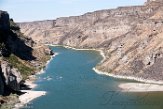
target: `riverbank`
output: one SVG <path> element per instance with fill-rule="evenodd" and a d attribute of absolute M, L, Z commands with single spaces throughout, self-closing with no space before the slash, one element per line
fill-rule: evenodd
<path fill-rule="evenodd" d="M 106 72 L 99 71 L 99 70 L 94 67 L 93 69 L 97 74 L 104 75 L 120 79 L 134 80 L 139 82 L 143 82 L 145 84 L 143 85 L 137 85 L 142 83 L 132 83 L 131 86 L 133 85 L 133 90 L 128 90 L 128 86 L 129 87 L 127 83 L 127 86 L 123 84 L 124 85 L 120 84 L 119 86 L 121 89 L 131 91 L 131 92 L 135 90 L 136 91 L 143 91 L 141 92 L 145 91 L 143 92 L 152 91 L 163 91 L 163 89 L 159 89 L 159 86 L 163 85 L 163 81 L 158 81 L 154 80 L 144 79 L 139 77 L 127 76 L 117 75 Z M 104 53 L 103 50 L 91 49 L 80 49 L 68 46 L 60 45 L 47 44 L 45 45 L 51 46 L 55 46 L 53 47 L 57 46 L 61 46 L 69 49 L 80 50 L 91 50 L 100 52 L 100 56 L 101 55 L 103 59 L 100 63 L 103 63 L 101 62 L 105 61 L 106 58 Z M 149 85 L 152 87 L 147 90 L 146 87 L 142 87 L 145 86 L 149 86 Z M 143 86 L 141 87 L 136 87 L 138 86 Z M 157 85 L 157 86 L 155 85 L 156 83 Z"/>
<path fill-rule="evenodd" d="M 20 103 L 16 104 L 14 109 L 18 109 L 22 107 L 27 107 L 25 105 L 29 103 L 31 101 L 39 97 L 46 95 L 47 92 L 45 91 L 40 91 L 26 90 L 22 90 L 20 91 L 25 94 L 20 95 L 19 98 Z M 25 82 L 25 86 L 26 85 L 30 88 L 32 89 L 36 87 L 38 85 L 34 84 L 34 81 L 29 80 Z M 35 78 L 35 76 L 31 77 L 34 78 Z"/>
<path fill-rule="evenodd" d="M 39 97 L 46 95 L 47 92 L 45 91 L 35 91 L 31 89 L 33 89 L 38 86 L 37 85 L 37 84 L 34 83 L 36 80 L 37 79 L 36 76 L 38 74 L 40 74 L 44 73 L 44 69 L 41 69 L 41 71 L 36 73 L 35 75 L 33 75 L 29 76 L 29 79 L 25 81 L 25 82 L 24 84 L 30 89 L 32 90 L 22 90 L 20 91 L 25 94 L 20 95 L 19 98 L 20 103 L 18 103 L 16 104 L 14 109 L 18 109 L 25 106 L 27 104 L 33 100 Z M 55 54 L 51 56 L 50 60 L 47 61 L 45 65 L 47 67 L 51 60 L 57 55 L 59 54 L 57 53 L 55 53 Z"/>
<path fill-rule="evenodd" d="M 130 76 L 125 76 L 117 75 L 106 72 L 99 71 L 99 70 L 94 67 L 93 69 L 97 74 L 104 75 L 116 78 L 123 79 L 134 80 L 140 82 L 153 84 L 157 84 L 162 85 L 163 83 L 163 81 L 159 81 L 146 79 L 136 77 Z M 55 46 L 53 47 L 57 46 L 61 46 L 69 49 L 80 50 L 91 50 L 100 52 L 100 56 L 101 55 L 103 59 L 100 63 L 102 63 L 106 58 L 104 52 L 102 50 L 92 49 L 80 49 L 68 46 L 60 45 L 47 44 L 45 45 L 51 46 Z"/>
<path fill-rule="evenodd" d="M 161 91 L 162 93 L 163 89 L 163 85 L 149 84 L 145 83 L 147 84 L 139 83 L 122 83 L 121 85 L 120 83 L 118 87 L 122 90 L 120 91 L 127 92 L 160 92 Z"/>
<path fill-rule="evenodd" d="M 105 72 L 100 71 L 94 67 L 93 69 L 97 74 L 110 76 L 111 77 L 122 79 L 134 80 L 140 82 L 151 84 L 154 84 L 163 85 L 163 81 L 158 81 L 146 79 L 135 77 L 129 76 L 125 76 L 117 75 Z"/>
<path fill-rule="evenodd" d="M 104 53 L 103 50 L 98 49 L 100 50 L 94 49 L 85 49 L 75 48 L 70 46 L 62 45 L 58 45 L 48 44 L 44 44 L 46 45 L 56 47 L 60 47 L 58 46 L 63 47 L 69 49 L 77 50 L 82 51 L 83 50 L 88 51 L 92 50 L 90 51 L 95 51 L 99 52 L 103 59 L 102 60 L 100 63 L 102 63 L 106 58 Z"/>
<path fill-rule="evenodd" d="M 134 80 L 139 82 L 141 83 L 122 83 L 117 86 L 120 88 L 120 91 L 125 92 L 154 92 L 163 91 L 163 81 L 148 80 L 146 79 L 138 78 L 129 76 L 125 76 L 110 74 L 106 72 L 102 72 L 98 70 L 95 68 L 92 69 L 98 74 L 103 75 L 104 75 L 120 79 Z"/>

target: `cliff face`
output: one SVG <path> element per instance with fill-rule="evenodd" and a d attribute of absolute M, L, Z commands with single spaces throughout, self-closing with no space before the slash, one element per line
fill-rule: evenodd
<path fill-rule="evenodd" d="M 9 94 L 14 92 L 14 93 L 20 90 L 24 80 L 28 78 L 29 75 L 33 74 L 38 71 L 44 66 L 46 62 L 49 58 L 51 54 L 51 51 L 45 46 L 39 45 L 32 40 L 32 39 L 24 37 L 24 35 L 20 32 L 20 28 L 14 23 L 13 19 L 10 19 L 8 13 L 4 11 L 0 11 L 0 95 L 9 95 Z M 0 103 L 0 108 L 1 106 L 1 101 Z"/>
<path fill-rule="evenodd" d="M 0 25 L 0 29 L 3 30 L 1 29 L 6 30 L 8 30 L 9 26 L 9 21 L 8 23 L 9 19 L 9 16 L 7 12 L 1 11 L 0 12 L 0 20 L 1 18 Z"/>
<path fill-rule="evenodd" d="M 16 91 L 20 90 L 20 83 L 22 80 L 22 76 L 20 72 L 19 73 L 18 69 L 12 67 L 8 62 L 4 61 L 1 62 L 1 66 L 2 70 L 1 68 L 3 75 L 2 77 L 5 79 L 2 79 L 4 83 L 4 87 L 6 84 L 7 87 L 11 89 Z M 5 89 L 4 90 L 5 92 Z"/>
<path fill-rule="evenodd" d="M 163 0 L 148 0 L 143 6 L 121 7 L 116 9 L 102 10 L 90 13 L 87 13 L 81 16 L 76 16 L 63 18 L 59 18 L 55 20 L 19 23 L 21 30 L 26 36 L 31 38 L 37 42 L 40 43 L 57 44 L 66 45 L 78 48 L 91 48 L 100 49 L 104 51 L 106 58 L 103 63 L 96 66 L 96 68 L 102 71 L 119 75 L 139 77 L 139 78 L 157 80 L 163 80 L 163 40 L 163 4 Z"/>
<path fill-rule="evenodd" d="M 4 80 L 3 75 L 1 70 L 0 68 L 1 73 L 0 71 L 0 85 L 1 85 L 0 90 L 0 94 L 1 96 L 4 92 Z"/>

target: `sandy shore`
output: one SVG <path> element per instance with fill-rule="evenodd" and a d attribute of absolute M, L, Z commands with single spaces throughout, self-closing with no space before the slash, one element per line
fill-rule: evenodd
<path fill-rule="evenodd" d="M 26 93 L 19 96 L 20 103 L 16 104 L 14 109 L 18 109 L 24 106 L 26 106 L 24 105 L 35 99 L 44 95 L 46 95 L 47 92 L 45 91 L 40 91 L 26 90 L 21 90 L 21 92 L 25 92 Z M 34 84 L 34 82 L 36 79 L 36 75 L 33 75 L 29 76 L 29 79 L 25 81 L 25 85 L 29 86 L 27 87 L 31 89 L 32 89 L 36 87 L 37 85 L 38 84 Z M 57 55 L 59 54 L 55 53 L 52 57 L 51 55 L 51 59 L 47 61 L 46 66 L 48 65 L 53 58 Z M 39 72 L 35 74 L 40 74 L 44 73 L 44 72 L 43 68 L 40 72 Z"/>
<path fill-rule="evenodd" d="M 35 99 L 46 94 L 46 92 L 44 91 L 37 91 L 27 90 L 23 90 L 21 91 L 26 93 L 20 96 L 19 97 L 20 103 L 16 104 L 14 109 L 18 109 L 25 106 L 25 104 L 26 104 Z"/>
<path fill-rule="evenodd" d="M 19 96 L 20 103 L 16 104 L 14 109 L 18 109 L 24 106 L 26 105 L 24 104 L 26 104 L 33 100 L 46 94 L 46 92 L 44 91 L 40 91 L 26 90 L 22 90 L 20 91 L 26 93 Z M 31 78 L 31 80 L 27 80 L 25 83 L 28 87 L 32 89 L 36 87 L 37 85 L 33 83 L 35 79 L 34 80 L 35 76 L 34 75 L 29 77 Z"/>
<path fill-rule="evenodd" d="M 119 88 L 121 88 L 121 91 L 128 92 L 154 92 L 163 91 L 163 85 L 148 84 L 138 83 L 123 83 L 119 85 Z"/>

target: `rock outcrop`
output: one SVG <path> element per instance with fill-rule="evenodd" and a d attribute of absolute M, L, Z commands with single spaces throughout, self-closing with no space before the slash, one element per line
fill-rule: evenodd
<path fill-rule="evenodd" d="M 9 95 L 10 93 L 14 93 L 19 91 L 20 90 L 24 80 L 28 78 L 29 75 L 33 74 L 41 69 L 45 64 L 52 54 L 51 50 L 49 50 L 49 48 L 43 45 L 39 45 L 30 38 L 26 38 L 20 31 L 20 27 L 15 24 L 12 18 L 11 20 L 8 13 L 4 11 L 0 11 L 0 95 Z M 1 104 L 0 102 L 0 106 L 1 108 Z"/>
<path fill-rule="evenodd" d="M 0 94 L 1 96 L 4 92 L 5 83 L 4 76 L 1 69 L 0 70 L 0 85 L 1 85 L 0 90 Z"/>
<path fill-rule="evenodd" d="M 22 76 L 20 72 L 19 73 L 18 69 L 12 67 L 9 63 L 5 61 L 1 61 L 2 75 L 3 73 L 2 77 L 3 75 L 3 80 L 5 80 L 4 85 L 4 87 L 5 85 L 7 89 L 11 90 L 15 90 L 16 91 L 20 90 L 20 83 L 22 80 Z"/>
<path fill-rule="evenodd" d="M 145 79 L 163 81 L 163 35 L 163 0 L 149 0 L 142 6 L 136 6 L 120 7 L 116 9 L 101 10 L 99 11 L 87 13 L 83 15 L 79 16 L 75 16 L 69 17 L 59 18 L 55 20 L 30 22 L 19 23 L 21 30 L 26 36 L 31 38 L 38 43 L 51 44 L 67 45 L 72 47 L 81 48 L 91 48 L 103 50 L 106 57 L 103 63 L 96 66 L 96 68 L 102 71 L 110 73 L 117 75 L 128 76 L 132 76 Z"/>
<path fill-rule="evenodd" d="M 8 30 L 10 26 L 9 21 L 8 23 L 9 19 L 9 14 L 8 13 L 4 11 L 0 11 L 0 29 L 3 30 Z"/>

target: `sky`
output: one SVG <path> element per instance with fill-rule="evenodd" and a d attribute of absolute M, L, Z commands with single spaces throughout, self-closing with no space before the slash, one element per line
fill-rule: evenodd
<path fill-rule="evenodd" d="M 81 15 L 87 12 L 92 12 L 98 10 L 106 9 L 110 9 L 115 8 L 119 6 L 126 6 L 137 5 L 141 5 L 147 0 L 0 0 L 0 10 L 8 11 L 8 14 L 9 12 L 11 18 L 12 18 L 17 22 L 23 22 L 41 20 L 46 20 L 55 19 L 59 17 L 64 17 Z"/>

